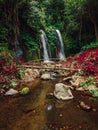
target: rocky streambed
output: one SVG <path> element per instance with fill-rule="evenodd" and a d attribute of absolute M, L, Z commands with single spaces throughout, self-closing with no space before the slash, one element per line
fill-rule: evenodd
<path fill-rule="evenodd" d="M 15 96 L 10 96 L 4 97 L 6 96 L 0 96 L 0 130 L 98 130 L 98 122 L 97 124 L 98 118 L 98 99 L 88 95 L 83 92 L 72 90 L 72 93 L 74 97 L 73 99 L 64 101 L 60 100 L 59 100 L 52 95 L 50 94 L 53 93 L 55 84 L 61 81 L 61 79 L 59 78 L 52 80 L 42 80 L 38 78 L 32 82 L 24 83 L 23 82 L 19 84 L 19 88 L 28 87 L 30 88 L 30 92 L 28 95 L 22 96 L 21 95 Z M 85 104 L 86 106 L 92 107 L 89 110 L 85 109 Z M 84 105 L 84 107 L 80 105 L 80 104 Z"/>

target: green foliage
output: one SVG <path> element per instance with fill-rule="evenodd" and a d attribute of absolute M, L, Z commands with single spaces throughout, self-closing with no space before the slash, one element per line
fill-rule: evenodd
<path fill-rule="evenodd" d="M 89 85 L 94 84 L 94 78 L 90 76 L 90 77 L 87 78 L 86 83 Z"/>
<path fill-rule="evenodd" d="M 17 84 L 16 80 L 14 79 L 13 79 L 10 84 L 10 88 L 15 88 Z"/>
<path fill-rule="evenodd" d="M 91 43 L 86 45 L 81 48 L 81 51 L 83 51 L 87 49 L 96 48 L 98 47 L 98 40 L 97 40 L 93 42 L 91 42 Z"/>
<path fill-rule="evenodd" d="M 36 40 L 35 42 L 35 38 L 34 40 L 31 35 L 25 32 L 21 32 L 21 36 L 20 34 L 22 40 L 29 49 L 30 51 L 34 51 L 34 50 L 38 49 L 38 45 Z"/>
<path fill-rule="evenodd" d="M 48 26 L 46 29 L 47 39 L 48 37 L 48 42 L 50 46 L 52 54 L 53 57 L 54 55 L 55 50 L 54 52 L 55 46 L 56 37 L 55 32 L 55 27 L 51 26 Z"/>
<path fill-rule="evenodd" d="M 1 85 L 0 83 L 0 89 L 4 88 L 3 87 L 2 83 Z"/>
<path fill-rule="evenodd" d="M 47 1 L 43 1 L 42 7 L 43 6 L 46 17 L 45 20 L 46 24 L 45 25 L 46 28 L 50 26 L 57 28 L 55 29 L 60 29 L 61 31 L 64 30 L 64 26 L 65 22 L 64 17 L 64 12 L 65 6 L 64 5 L 65 1 L 63 0 L 59 1 L 61 0 L 45 0 Z"/>
<path fill-rule="evenodd" d="M 78 41 L 74 39 L 71 37 L 69 37 L 69 34 L 68 36 L 65 32 L 63 35 L 63 38 L 65 46 L 65 52 L 67 56 L 71 54 L 73 55 L 74 54 L 78 52 L 79 52 L 80 49 Z"/>
<path fill-rule="evenodd" d="M 83 70 L 80 70 L 78 73 L 79 76 L 84 76 L 85 75 Z"/>
<path fill-rule="evenodd" d="M 24 7 L 23 8 L 25 9 L 22 15 L 22 17 L 27 24 L 28 26 L 34 30 L 34 29 L 38 32 L 40 28 L 44 26 L 45 23 L 44 22 L 45 17 L 44 10 L 43 8 L 40 8 L 39 2 L 35 0 L 32 1 L 33 0 L 31 0 L 27 2 L 26 2 Z"/>
<path fill-rule="evenodd" d="M 65 4 L 65 17 L 67 21 L 67 27 L 66 28 L 68 33 L 72 34 L 73 33 L 75 32 L 73 31 L 78 31 L 80 23 L 79 24 L 79 19 L 80 19 L 79 15 L 82 15 L 83 11 L 81 10 L 83 10 L 83 6 L 86 0 L 77 0 L 79 1 L 75 0 L 67 0 Z"/>
<path fill-rule="evenodd" d="M 5 25 L 0 23 L 0 59 L 5 59 L 8 64 L 11 64 L 13 59 L 12 55 L 12 51 L 10 50 L 9 49 L 9 44 L 7 39 L 8 35 L 8 30 Z"/>
<path fill-rule="evenodd" d="M 98 97 L 98 88 L 94 89 L 96 90 L 90 90 L 91 94 L 92 92 L 93 97 Z"/>
<path fill-rule="evenodd" d="M 8 64 L 12 64 L 13 62 L 13 60 L 12 51 L 8 49 L 8 44 L 6 42 L 5 44 L 1 44 L 0 47 L 0 60 L 4 60 L 6 65 Z"/>
<path fill-rule="evenodd" d="M 18 74 L 18 78 L 21 79 L 22 79 L 24 72 L 24 68 L 23 67 L 19 67 L 17 74 Z"/>
<path fill-rule="evenodd" d="M 98 89 L 95 85 L 94 80 L 94 78 L 90 76 L 91 77 L 89 77 L 84 81 L 80 83 L 80 87 L 82 87 L 86 90 L 89 90 L 93 97 L 98 97 Z"/>
<path fill-rule="evenodd" d="M 82 46 L 81 41 L 83 37 L 82 35 L 82 31 L 81 29 L 83 25 L 82 24 L 82 20 L 85 12 L 85 8 L 86 0 L 66 0 L 65 4 L 64 17 L 64 18 L 66 22 L 65 26 L 66 34 L 67 35 L 65 35 L 68 41 L 68 43 L 66 43 L 66 46 L 65 51 L 67 47 L 67 49 L 70 54 L 72 53 L 76 53 L 80 51 L 80 47 Z M 66 42 L 66 39 L 63 40 Z"/>
<path fill-rule="evenodd" d="M 38 38 L 34 37 L 33 39 L 33 36 L 26 32 L 21 32 L 21 35 L 20 35 L 25 48 L 26 48 L 25 54 L 25 58 L 28 60 L 32 60 L 33 59 L 38 60 L 36 59 L 40 58 L 40 55 L 38 41 L 39 43 Z M 39 38 L 39 33 L 38 36 Z"/>
<path fill-rule="evenodd" d="M 94 85 L 94 78 L 90 76 L 91 77 L 89 77 L 84 81 L 79 84 L 80 87 L 82 87 L 86 88 L 91 85 Z"/>
<path fill-rule="evenodd" d="M 0 43 L 6 43 L 7 41 L 8 31 L 6 27 L 2 24 L 0 22 Z"/>
<path fill-rule="evenodd" d="M 6 59 L 7 62 L 11 64 L 13 59 L 12 55 L 12 51 L 8 49 L 8 43 L 4 43 L 0 44 L 0 58 L 2 59 Z"/>
<path fill-rule="evenodd" d="M 30 91 L 31 90 L 27 87 L 23 88 L 20 92 L 21 95 L 27 95 Z"/>
<path fill-rule="evenodd" d="M 97 42 L 95 43 L 93 42 L 88 45 L 85 44 L 94 40 L 94 22 L 98 23 L 98 19 L 97 14 L 98 10 L 97 8 L 98 2 L 95 0 L 40 0 L 42 1 L 36 0 L 28 0 L 15 1 L 11 0 L 7 1 L 1 0 L 0 3 L 0 20 L 1 18 L 0 25 L 0 51 L 6 51 L 6 49 L 9 44 L 10 47 L 11 43 L 8 43 L 8 38 L 10 39 L 9 42 L 12 42 L 13 45 L 14 37 L 11 37 L 15 31 L 16 29 L 16 33 L 19 35 L 18 31 L 19 33 L 23 30 L 25 31 L 21 33 L 20 40 L 22 39 L 22 41 L 27 49 L 28 56 L 27 54 L 28 60 L 32 58 L 32 52 L 34 52 L 33 54 L 35 54 L 38 49 L 39 48 L 37 43 L 39 42 L 39 30 L 41 29 L 45 30 L 46 33 L 48 38 L 48 41 L 52 51 L 52 55 L 54 55 L 55 45 L 55 29 L 59 29 L 62 32 L 65 50 L 68 54 L 65 55 L 67 55 L 79 52 L 81 47 L 85 45 L 82 49 L 84 50 L 90 48 L 98 47 Z M 1 23 L 7 24 L 6 25 L 6 26 L 2 24 Z M 86 35 L 86 40 L 84 40 L 84 39 Z M 92 23 L 92 27 L 90 26 Z M 8 34 L 8 30 L 9 28 L 9 32 Z M 93 37 L 91 40 L 92 35 Z M 11 35 L 9 34 L 12 33 Z"/>
<path fill-rule="evenodd" d="M 0 52 L 9 52 L 8 45 L 8 43 L 3 43 L 5 44 L 1 43 L 0 46 Z"/>

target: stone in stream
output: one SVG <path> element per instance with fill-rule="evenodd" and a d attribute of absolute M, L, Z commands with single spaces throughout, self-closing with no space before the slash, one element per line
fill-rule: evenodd
<path fill-rule="evenodd" d="M 91 106 L 86 104 L 82 101 L 79 101 L 79 106 L 80 106 L 82 110 L 87 111 L 93 110 L 92 109 L 92 107 Z"/>
<path fill-rule="evenodd" d="M 55 85 L 54 96 L 58 99 L 66 100 L 73 99 L 74 98 L 70 89 L 70 87 L 62 83 L 58 83 Z"/>
<path fill-rule="evenodd" d="M 15 95 L 19 93 L 17 90 L 10 88 L 12 89 L 10 89 L 4 94 L 7 96 L 11 95 L 9 96 L 14 95 Z"/>
<path fill-rule="evenodd" d="M 48 80 L 52 78 L 50 73 L 44 73 L 43 75 L 42 73 L 41 79 L 46 80 Z"/>
<path fill-rule="evenodd" d="M 34 80 L 35 78 L 39 77 L 40 74 L 38 70 L 36 69 L 34 69 L 34 70 L 29 68 L 24 71 L 24 76 L 23 74 L 22 80 L 25 82 L 30 82 Z"/>

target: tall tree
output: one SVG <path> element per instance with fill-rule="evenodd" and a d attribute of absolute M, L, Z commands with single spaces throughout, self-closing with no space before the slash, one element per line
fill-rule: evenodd
<path fill-rule="evenodd" d="M 96 40 L 98 40 L 98 1 L 96 0 L 87 0 L 86 7 L 86 14 L 92 23 L 94 27 L 95 35 Z"/>
<path fill-rule="evenodd" d="M 79 33 L 78 39 L 81 40 L 82 25 L 84 12 L 84 7 L 86 0 L 77 0 L 79 1 L 75 0 L 66 0 L 65 7 L 65 17 L 67 26 L 66 27 L 67 30 L 66 31 L 70 34 L 75 33 L 75 31 L 77 36 Z"/>
<path fill-rule="evenodd" d="M 20 30 L 19 32 L 19 14 L 18 10 L 19 12 L 19 8 L 22 3 L 23 1 L 24 3 L 24 0 L 20 1 L 21 0 L 14 0 L 16 1 L 12 0 L 2 0 L 2 18 L 1 18 L 3 22 L 4 22 L 8 29 L 8 35 L 9 33 L 8 39 L 9 43 L 13 46 L 14 46 L 17 38 L 18 38 Z"/>

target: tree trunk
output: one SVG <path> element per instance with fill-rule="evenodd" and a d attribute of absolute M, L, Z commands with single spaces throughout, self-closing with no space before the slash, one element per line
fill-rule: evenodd
<path fill-rule="evenodd" d="M 94 23 L 95 35 L 97 41 L 98 39 L 98 31 L 96 21 Z"/>
<path fill-rule="evenodd" d="M 89 15 L 90 19 L 94 26 L 95 36 L 96 40 L 98 40 L 98 32 L 96 19 L 95 12 L 91 13 L 90 12 L 89 10 Z"/>
<path fill-rule="evenodd" d="M 81 45 L 81 39 L 82 35 L 81 37 L 82 33 L 82 13 L 80 16 L 80 22 L 79 35 L 79 41 Z"/>
<path fill-rule="evenodd" d="M 19 31 L 19 19 L 18 14 L 19 16 L 18 11 L 19 5 L 19 1 L 17 0 L 13 1 L 15 0 L 5 0 L 4 2 L 4 6 L 5 14 L 4 12 L 5 16 L 5 22 L 8 29 L 8 35 L 9 49 L 13 50 L 13 56 L 17 63 L 19 60 L 20 59 L 21 59 L 23 55 L 23 52 L 21 48 L 20 49 L 19 36 L 20 32 Z"/>
<path fill-rule="evenodd" d="M 4 6 L 6 18 L 6 21 L 5 21 L 8 28 L 9 33 L 8 31 L 9 36 L 8 37 L 8 41 L 12 47 L 11 48 L 12 50 L 14 46 L 15 47 L 17 37 L 18 39 L 19 33 L 19 25 L 18 10 L 18 1 L 16 0 L 15 1 L 13 0 L 14 1 L 9 0 L 5 0 Z"/>

